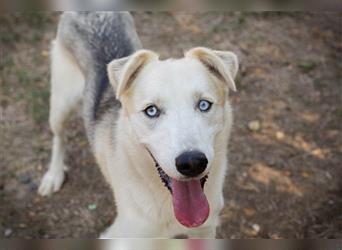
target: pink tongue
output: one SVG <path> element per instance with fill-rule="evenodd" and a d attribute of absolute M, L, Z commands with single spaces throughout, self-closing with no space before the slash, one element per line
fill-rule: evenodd
<path fill-rule="evenodd" d="M 171 183 L 172 187 L 173 205 L 175 215 L 178 221 L 183 225 L 187 227 L 197 227 L 201 225 L 205 222 L 209 215 L 209 205 L 206 197 L 202 189 L 201 185 L 200 180 L 180 181 L 173 179 Z"/>

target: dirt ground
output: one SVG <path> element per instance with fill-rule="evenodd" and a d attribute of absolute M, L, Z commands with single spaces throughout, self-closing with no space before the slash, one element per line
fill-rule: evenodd
<path fill-rule="evenodd" d="M 235 122 L 229 148 L 230 171 L 225 184 L 225 207 L 222 212 L 222 224 L 218 231 L 218 237 L 227 238 L 342 238 L 342 84 L 341 80 L 342 64 L 342 23 L 340 14 L 226 13 L 214 12 L 188 15 L 177 13 L 134 13 L 138 32 L 145 47 L 157 51 L 164 57 L 180 57 L 185 50 L 195 46 L 205 46 L 220 50 L 231 50 L 238 54 L 241 63 L 237 84 L 238 91 L 230 96 L 234 110 Z M 73 118 L 68 125 L 67 142 L 67 164 L 70 168 L 64 185 L 61 191 L 49 198 L 42 198 L 37 195 L 37 186 L 49 162 L 52 136 L 48 126 L 49 72 L 49 46 L 55 34 L 58 14 L 6 14 L 0 17 L 0 237 L 45 238 L 97 237 L 115 218 L 115 206 L 109 189 L 105 184 L 89 150 L 80 116 Z"/>

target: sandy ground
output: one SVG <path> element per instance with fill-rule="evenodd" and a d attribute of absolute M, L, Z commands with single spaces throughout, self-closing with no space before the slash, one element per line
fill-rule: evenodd
<path fill-rule="evenodd" d="M 157 51 L 164 57 L 180 57 L 185 50 L 195 46 L 205 46 L 220 50 L 232 50 L 240 57 L 241 67 L 237 81 L 238 92 L 231 94 L 231 101 L 234 108 L 235 122 L 229 149 L 230 170 L 225 187 L 225 207 L 222 213 L 222 222 L 217 235 L 224 238 L 342 238 L 342 86 L 341 79 L 342 65 L 341 14 L 278 14 L 209 13 L 187 15 L 176 13 L 134 13 L 138 32 L 145 47 Z M 48 164 L 51 146 L 51 133 L 48 126 L 49 70 L 49 48 L 56 31 L 57 14 L 14 14 L 0 17 L 0 237 L 44 238 L 95 237 L 115 219 L 115 206 L 109 189 L 105 184 L 88 147 L 80 117 L 73 118 L 68 125 L 67 164 L 70 168 L 67 180 L 61 191 L 49 198 L 39 197 L 35 191 Z"/>

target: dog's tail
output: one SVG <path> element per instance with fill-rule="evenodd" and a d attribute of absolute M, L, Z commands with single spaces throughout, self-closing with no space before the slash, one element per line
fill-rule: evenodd
<path fill-rule="evenodd" d="M 129 13 L 125 12 L 64 12 L 61 17 L 58 28 L 57 37 L 60 41 L 75 57 L 83 73 L 87 76 L 87 74 L 94 74 L 93 70 L 97 71 L 105 69 L 108 63 L 113 59 L 127 56 L 141 48 L 141 43 L 135 30 L 133 18 Z"/>

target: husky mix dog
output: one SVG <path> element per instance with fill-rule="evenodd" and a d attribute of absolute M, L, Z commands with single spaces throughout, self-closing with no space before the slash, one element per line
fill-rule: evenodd
<path fill-rule="evenodd" d="M 227 149 L 230 131 L 233 119 L 228 97 L 229 89 L 235 90 L 234 78 L 238 70 L 237 57 L 231 52 L 217 51 L 200 47 L 191 49 L 180 59 L 159 60 L 158 55 L 150 50 L 143 50 L 135 29 L 133 20 L 129 13 L 78 13 L 68 12 L 61 15 L 56 38 L 52 49 L 50 117 L 49 121 L 54 136 L 51 163 L 40 184 L 39 194 L 47 196 L 61 189 L 65 174 L 63 134 L 65 121 L 70 113 L 82 103 L 84 123 L 90 145 L 102 172 L 113 191 L 118 215 L 114 223 L 101 236 L 102 238 L 133 237 L 173 237 L 180 234 L 196 238 L 202 237 L 211 238 L 215 237 L 220 211 L 224 204 L 222 191 L 227 167 Z"/>

